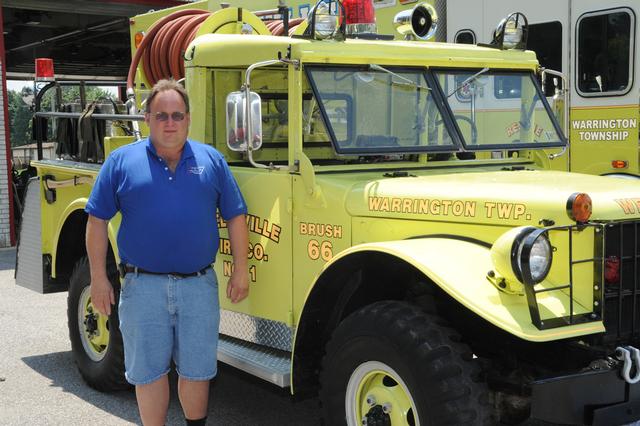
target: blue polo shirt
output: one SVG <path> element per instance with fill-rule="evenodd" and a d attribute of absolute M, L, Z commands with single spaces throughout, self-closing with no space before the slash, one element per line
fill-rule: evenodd
<path fill-rule="evenodd" d="M 200 270 L 213 262 L 218 249 L 219 239 L 216 217 L 216 209 L 226 221 L 247 212 L 246 204 L 223 156 L 211 146 L 188 140 L 185 145 L 174 174 L 157 152 L 148 138 L 119 148 L 111 153 L 102 166 L 85 209 L 86 213 L 108 221 L 119 211 L 123 215 L 117 239 L 120 260 L 149 271 L 189 273 Z"/>

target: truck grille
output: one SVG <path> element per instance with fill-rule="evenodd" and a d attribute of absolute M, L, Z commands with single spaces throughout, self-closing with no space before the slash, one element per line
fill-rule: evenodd
<path fill-rule="evenodd" d="M 614 223 L 605 225 L 604 246 L 604 307 L 605 343 L 617 343 L 622 341 L 631 344 L 640 337 L 640 286 L 638 282 L 640 250 L 639 241 L 640 221 Z M 615 273 L 610 275 L 607 281 L 607 264 L 614 265 L 617 261 L 619 265 L 619 273 L 616 278 Z"/>

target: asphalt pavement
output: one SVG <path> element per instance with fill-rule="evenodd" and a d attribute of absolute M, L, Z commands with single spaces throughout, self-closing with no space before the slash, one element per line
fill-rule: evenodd
<path fill-rule="evenodd" d="M 140 424 L 134 390 L 111 393 L 103 393 L 93 390 L 84 383 L 74 364 L 68 335 L 66 309 L 67 293 L 42 295 L 16 285 L 14 279 L 15 249 L 0 249 L 0 425 L 60 425 L 69 426 L 90 424 L 111 426 Z M 230 367 L 220 364 L 218 377 L 212 382 L 207 425 L 263 425 L 267 426 L 300 425 L 319 425 L 318 399 L 293 400 L 289 392 Z M 167 421 L 167 425 L 184 425 L 184 420 L 176 394 L 176 375 L 171 374 L 172 395 Z"/>
<path fill-rule="evenodd" d="M 14 277 L 15 249 L 0 249 L 0 425 L 23 426 L 60 425 L 69 426 L 102 425 L 114 426 L 140 424 L 134 390 L 109 393 L 101 393 L 87 386 L 78 372 L 73 360 L 68 334 L 66 310 L 67 292 L 43 295 L 16 285 Z M 218 375 L 212 382 L 207 425 L 234 426 L 320 426 L 318 399 L 294 400 L 287 391 L 223 364 L 219 364 Z M 185 425 L 176 390 L 176 376 L 173 372 L 170 377 L 172 395 L 166 425 Z M 533 424 L 525 421 L 521 426 Z M 639 421 L 632 426 L 640 426 Z"/>

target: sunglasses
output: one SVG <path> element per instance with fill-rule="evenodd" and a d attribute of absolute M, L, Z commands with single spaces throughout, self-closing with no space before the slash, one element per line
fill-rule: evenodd
<path fill-rule="evenodd" d="M 166 112 L 157 112 L 154 114 L 155 120 L 162 122 L 164 122 L 168 121 L 169 117 L 171 117 L 172 121 L 176 122 L 183 121 L 185 118 L 185 113 L 178 111 L 176 111 L 170 114 Z"/>

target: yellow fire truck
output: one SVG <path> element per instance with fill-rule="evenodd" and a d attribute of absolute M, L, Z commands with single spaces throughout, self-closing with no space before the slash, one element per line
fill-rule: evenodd
<path fill-rule="evenodd" d="M 71 83 L 52 80 L 36 97 L 36 135 L 41 141 L 52 126 L 79 128 L 74 144 L 61 139 L 60 159 L 33 161 L 39 175 L 29 183 L 18 251 L 16 283 L 43 293 L 68 291 L 68 322 L 73 353 L 80 372 L 90 386 L 105 391 L 126 387 L 117 309 L 108 318 L 99 314 L 91 303 L 84 233 L 87 217 L 83 210 L 102 161 L 111 151 L 146 134 L 139 111 L 153 82 L 167 75 L 182 80 L 190 95 L 191 138 L 218 148 L 228 162 L 248 203 L 250 298 L 234 306 L 221 296 L 220 360 L 302 396 L 319 394 L 325 425 L 408 425 L 515 424 L 529 418 L 564 424 L 614 425 L 640 420 L 640 350 L 640 287 L 639 283 L 640 183 L 550 170 L 547 150 L 563 150 L 567 142 L 536 77 L 541 68 L 533 52 L 522 51 L 523 17 L 514 14 L 501 25 L 490 47 L 419 42 L 436 34 L 436 10 L 427 3 L 395 17 L 404 41 L 377 32 L 371 1 L 344 0 L 336 5 L 318 3 L 303 21 L 291 17 L 287 7 L 252 12 L 238 7 L 221 8 L 208 1 L 135 17 L 131 21 L 133 59 L 128 84 L 127 114 L 88 102 L 81 112 L 42 112 L 39 107 L 43 94 Z M 222 238 L 214 269 L 224 283 L 233 267 L 224 221 L 218 220 Z M 109 222 L 109 269 L 114 288 L 119 290 L 117 238 L 120 216 Z M 510 92 L 508 103 L 498 93 Z"/>
<path fill-rule="evenodd" d="M 529 19 L 527 48 L 535 51 L 542 66 L 565 73 L 568 81 L 558 81 L 557 90 L 566 90 L 568 95 L 567 112 L 569 116 L 570 147 L 568 156 L 552 161 L 552 167 L 564 170 L 568 158 L 571 171 L 603 175 L 640 176 L 638 125 L 640 111 L 639 102 L 640 60 L 637 54 L 637 18 L 640 8 L 636 0 L 618 0 L 605 2 L 594 0 L 542 0 L 535 2 L 519 0 L 447 0 L 447 39 L 453 42 L 464 43 L 489 42 L 497 22 L 509 12 L 521 11 Z M 548 97 L 554 96 L 553 76 L 548 76 L 546 83 Z M 514 93 L 497 94 L 507 101 Z"/>

